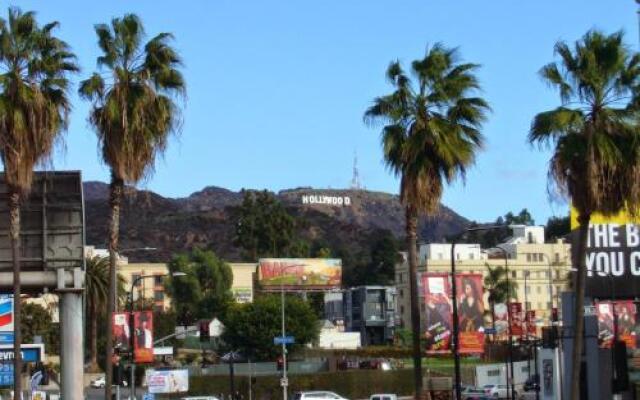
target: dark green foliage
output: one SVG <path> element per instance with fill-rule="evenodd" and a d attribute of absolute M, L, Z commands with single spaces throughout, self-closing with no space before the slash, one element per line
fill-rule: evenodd
<path fill-rule="evenodd" d="M 491 304 L 506 303 L 509 298 L 517 298 L 517 289 L 518 285 L 516 281 L 512 279 L 510 280 L 507 279 L 507 271 L 503 266 L 492 267 L 487 264 L 487 274 L 484 279 L 484 290 L 489 293 L 488 300 Z"/>
<path fill-rule="evenodd" d="M 554 241 L 567 235 L 571 232 L 570 221 L 569 216 L 563 217 L 559 217 L 553 216 L 548 219 L 545 230 L 547 241 Z"/>
<path fill-rule="evenodd" d="M 21 325 L 24 343 L 34 343 L 34 336 L 41 336 L 47 353 L 52 354 L 58 354 L 60 349 L 59 345 L 60 339 L 59 335 L 60 329 L 58 325 L 53 323 L 50 312 L 38 304 L 28 303 L 23 303 Z"/>
<path fill-rule="evenodd" d="M 225 328 L 222 339 L 229 349 L 238 350 L 253 360 L 274 360 L 280 352 L 280 347 L 273 344 L 273 338 L 281 335 L 281 300 L 279 295 L 264 295 L 255 298 L 253 303 L 241 304 L 234 304 L 223 321 Z M 286 327 L 286 334 L 295 337 L 296 344 L 291 348 L 295 349 L 317 340 L 319 332 L 319 322 L 316 314 L 309 304 L 295 295 L 286 295 L 286 315 L 285 319 Z"/>
<path fill-rule="evenodd" d="M 394 279 L 394 272 L 395 264 L 400 261 L 400 257 L 399 252 L 400 248 L 398 242 L 392 234 L 386 230 L 377 230 L 371 237 L 371 241 L 368 248 L 364 251 L 359 253 L 355 257 L 345 248 L 341 248 L 336 252 L 343 262 L 343 281 L 345 286 L 376 285 L 388 285 L 393 283 Z"/>
<path fill-rule="evenodd" d="M 171 296 L 174 310 L 179 313 L 188 310 L 194 318 L 203 318 L 210 319 L 214 317 L 222 316 L 233 301 L 233 296 L 231 290 L 233 275 L 230 267 L 212 252 L 196 249 L 191 253 L 174 256 L 168 266 L 170 272 L 184 272 L 187 276 L 173 277 L 167 277 L 167 293 Z"/>
<path fill-rule="evenodd" d="M 153 327 L 154 341 L 174 333 L 176 324 L 176 312 L 172 310 L 168 311 L 155 311 L 153 314 Z"/>
<path fill-rule="evenodd" d="M 235 228 L 234 244 L 242 248 L 250 260 L 255 261 L 261 257 L 282 257 L 292 254 L 307 256 L 309 252 L 308 245 L 299 241 L 294 240 L 295 221 L 282 204 L 270 193 L 265 190 L 261 192 L 243 191 L 243 202 L 233 213 Z"/>
<path fill-rule="evenodd" d="M 509 225 L 525 225 L 530 226 L 535 225 L 535 221 L 528 210 L 524 207 L 517 215 L 510 211 L 503 216 L 498 217 L 492 225 L 496 225 L 503 226 L 503 228 L 484 230 L 486 231 L 479 231 L 469 232 L 466 236 L 466 241 L 473 243 L 478 243 L 484 248 L 491 248 L 501 243 L 512 234 Z M 479 226 L 478 222 L 474 222 L 469 226 L 474 227 Z"/>

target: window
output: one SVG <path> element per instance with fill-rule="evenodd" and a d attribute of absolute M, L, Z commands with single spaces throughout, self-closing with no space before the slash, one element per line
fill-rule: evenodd
<path fill-rule="evenodd" d="M 512 278 L 517 278 L 517 273 L 516 271 L 512 271 L 511 274 L 512 274 Z"/>
<path fill-rule="evenodd" d="M 556 279 L 560 279 L 560 271 L 556 270 Z"/>
<path fill-rule="evenodd" d="M 536 292 L 537 294 L 541 294 L 542 293 L 541 288 L 542 287 L 538 286 L 536 288 Z"/>
<path fill-rule="evenodd" d="M 400 313 L 403 314 L 404 314 L 404 306 L 401 305 L 400 308 Z"/>
<path fill-rule="evenodd" d="M 162 286 L 163 284 L 163 280 L 164 276 L 162 275 L 156 275 L 154 278 L 154 282 L 156 286 Z"/>
<path fill-rule="evenodd" d="M 544 271 L 543 276 L 545 279 L 549 279 L 550 276 L 548 271 Z"/>
<path fill-rule="evenodd" d="M 137 280 L 136 284 L 134 285 L 137 287 L 141 287 L 141 278 L 140 280 L 141 274 L 137 273 L 135 273 L 131 275 L 132 282 L 134 282 Z"/>
<path fill-rule="evenodd" d="M 400 293 L 398 294 L 400 294 L 400 298 L 403 298 L 404 297 L 404 293 L 403 289 L 400 289 Z"/>
<path fill-rule="evenodd" d="M 526 253 L 526 260 L 527 262 L 531 262 L 532 260 L 532 255 L 530 253 Z"/>
<path fill-rule="evenodd" d="M 164 301 L 164 292 L 162 291 L 156 290 L 158 291 L 154 291 L 154 300 L 157 301 Z"/>
<path fill-rule="evenodd" d="M 531 287 L 527 286 L 525 288 L 525 292 L 526 294 L 530 294 L 531 292 Z"/>
<path fill-rule="evenodd" d="M 551 302 L 547 302 L 547 308 L 548 310 L 552 310 L 553 307 Z"/>
<path fill-rule="evenodd" d="M 494 369 L 490 370 L 487 370 L 487 376 L 500 376 L 500 370 L 498 369 Z"/>

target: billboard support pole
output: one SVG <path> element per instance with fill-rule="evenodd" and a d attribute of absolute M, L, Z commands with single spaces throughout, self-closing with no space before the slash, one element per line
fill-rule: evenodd
<path fill-rule="evenodd" d="M 454 238 L 451 245 L 451 279 L 453 314 L 453 343 L 454 353 L 455 375 L 455 400 L 461 400 L 461 374 L 460 365 L 459 342 L 459 332 L 457 298 L 456 272 L 455 259 L 455 251 L 456 239 Z"/>
<path fill-rule="evenodd" d="M 62 345 L 61 358 L 62 370 L 61 375 L 62 381 L 61 390 L 62 398 L 69 399 L 83 399 L 83 346 L 77 344 L 83 343 L 83 319 L 82 294 L 77 291 L 69 290 L 64 292 L 60 295 L 61 299 L 62 328 L 63 334 L 61 336 Z"/>

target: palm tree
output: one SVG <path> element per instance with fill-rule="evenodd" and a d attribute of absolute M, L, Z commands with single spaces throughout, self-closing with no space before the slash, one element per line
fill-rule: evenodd
<path fill-rule="evenodd" d="M 409 250 L 409 272 L 413 344 L 415 396 L 421 396 L 422 382 L 420 340 L 420 322 L 417 287 L 417 228 L 419 215 L 437 212 L 445 183 L 449 184 L 459 176 L 464 177 L 467 169 L 474 161 L 476 151 L 481 147 L 483 140 L 480 130 L 489 106 L 482 98 L 472 97 L 472 93 L 480 88 L 474 73 L 479 65 L 467 63 L 459 63 L 457 51 L 437 44 L 426 51 L 425 58 L 412 62 L 411 69 L 413 80 L 406 75 L 399 62 L 391 62 L 385 75 L 395 90 L 390 94 L 376 98 L 373 105 L 365 112 L 365 122 L 380 122 L 384 124 L 381 135 L 385 164 L 400 180 L 400 199 L 405 208 L 407 245 Z"/>
<path fill-rule="evenodd" d="M 8 189 L 8 199 L 10 234 L 12 246 L 15 321 L 20 321 L 21 316 L 20 253 L 20 204 L 28 195 L 32 184 L 34 167 L 49 158 L 56 142 L 61 140 L 61 134 L 67 129 L 67 119 L 71 107 L 68 99 L 69 74 L 78 70 L 74 56 L 65 42 L 53 35 L 58 23 L 53 22 L 40 27 L 33 12 L 23 12 L 17 8 L 8 8 L 8 19 L 0 19 L 0 124 L 0 155 L 4 168 L 4 176 Z M 20 323 L 16 323 L 14 338 L 15 399 L 21 391 L 21 359 L 20 355 L 21 337 Z"/>
<path fill-rule="evenodd" d="M 572 358 L 571 399 L 578 399 L 584 326 L 584 304 L 586 269 L 585 263 L 588 232 L 590 220 L 593 213 L 600 213 L 606 216 L 613 215 L 626 208 L 632 214 L 637 214 L 637 207 L 640 202 L 640 149 L 638 115 L 640 103 L 640 55 L 632 52 L 623 43 L 623 36 L 621 32 L 608 35 L 598 31 L 589 31 L 572 47 L 562 41 L 555 44 L 555 53 L 561 59 L 543 67 L 540 72 L 542 78 L 559 92 L 562 105 L 552 110 L 540 113 L 533 119 L 528 138 L 530 143 L 551 147 L 553 151 L 550 161 L 549 176 L 552 190 L 569 198 L 578 213 L 579 230 L 576 257 L 576 264 L 578 268 L 575 290 L 575 318 L 574 325 L 575 339 Z"/>
<path fill-rule="evenodd" d="M 508 279 L 507 278 L 507 269 L 502 266 L 491 267 L 490 265 L 486 265 L 487 269 L 487 274 L 484 279 L 484 290 L 489 293 L 488 300 L 490 305 L 490 309 L 492 320 L 492 326 L 495 330 L 495 304 L 508 302 L 509 298 L 516 298 L 517 283 Z"/>
<path fill-rule="evenodd" d="M 181 66 L 181 59 L 169 43 L 173 36 L 168 33 L 160 33 L 144 44 L 145 36 L 142 22 L 136 15 L 128 14 L 123 17 L 113 19 L 110 25 L 100 24 L 95 26 L 99 47 L 103 54 L 97 58 L 98 67 L 105 72 L 105 76 L 96 73 L 81 83 L 79 91 L 81 96 L 92 102 L 89 120 L 96 132 L 101 148 L 103 161 L 111 168 L 110 200 L 111 216 L 109 229 L 110 275 L 109 297 L 114 298 L 121 201 L 125 184 L 133 185 L 152 173 L 156 157 L 165 151 L 170 135 L 180 129 L 179 109 L 175 101 L 177 96 L 184 96 L 186 88 L 181 72 L 177 68 Z M 112 329 L 108 327 L 106 341 L 106 359 L 110 361 L 112 354 Z M 111 397 L 112 368 L 106 368 L 106 382 L 105 389 L 106 399 Z M 108 316 L 114 311 L 115 303 L 108 301 Z"/>

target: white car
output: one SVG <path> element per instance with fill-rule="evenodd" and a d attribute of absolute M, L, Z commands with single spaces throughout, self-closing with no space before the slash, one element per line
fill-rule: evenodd
<path fill-rule="evenodd" d="M 499 385 L 494 384 L 490 385 L 485 385 L 483 388 L 486 396 L 498 399 L 505 399 L 509 398 L 509 395 L 511 391 L 507 385 Z M 518 394 L 516 390 L 513 390 L 513 398 L 518 398 Z"/>
<path fill-rule="evenodd" d="M 333 392 L 327 391 L 306 391 L 302 392 L 296 392 L 294 395 L 292 400 L 348 400 L 343 397 Z"/>
<path fill-rule="evenodd" d="M 370 396 L 369 400 L 397 400 L 397 395 L 395 394 L 375 394 Z"/>
<path fill-rule="evenodd" d="M 101 376 L 95 379 L 90 382 L 90 386 L 93 388 L 104 388 L 105 386 L 106 380 L 104 375 Z M 123 381 L 123 386 L 125 387 L 127 386 L 127 382 L 125 381 Z"/>

